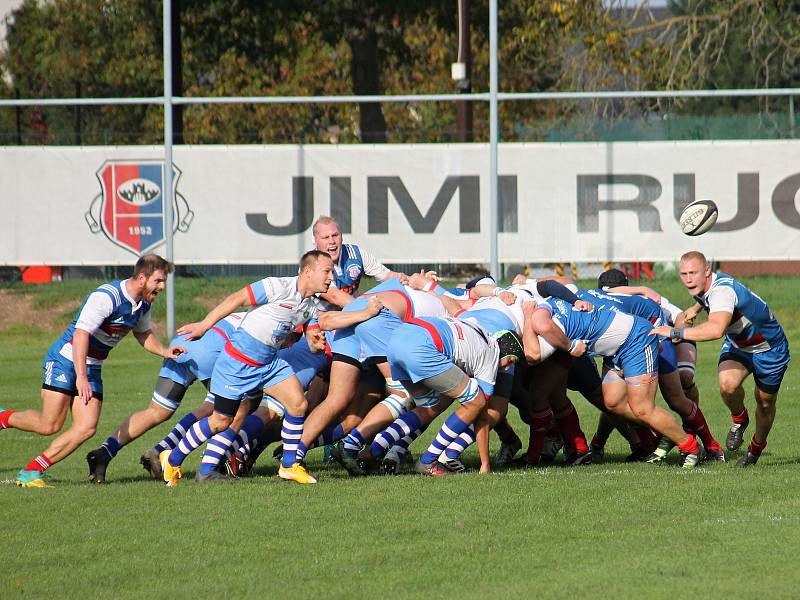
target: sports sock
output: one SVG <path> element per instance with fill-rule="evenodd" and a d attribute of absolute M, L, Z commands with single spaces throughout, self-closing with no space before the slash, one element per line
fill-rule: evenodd
<path fill-rule="evenodd" d="M 531 415 L 531 419 L 529 441 L 528 449 L 526 453 L 526 460 L 530 463 L 535 464 L 541 461 L 541 455 L 544 444 L 545 435 L 551 425 L 553 417 L 552 409 L 548 408 L 545 410 Z"/>
<path fill-rule="evenodd" d="M 445 456 L 450 460 L 458 460 L 465 449 L 476 441 L 474 425 L 471 425 L 462 433 L 449 445 L 445 451 Z"/>
<path fill-rule="evenodd" d="M 38 471 L 42 473 L 53 464 L 43 453 L 33 459 L 25 466 L 24 470 L 29 471 Z"/>
<path fill-rule="evenodd" d="M 165 450 L 173 450 L 185 435 L 188 430 L 198 421 L 198 418 L 191 412 L 180 419 L 175 426 L 154 448 L 159 454 Z"/>
<path fill-rule="evenodd" d="M 17 411 L 14 410 L 5 410 L 0 413 L 0 429 L 6 429 L 10 427 L 9 422 L 10 417 Z"/>
<path fill-rule="evenodd" d="M 264 428 L 264 423 L 260 418 L 254 415 L 248 415 L 243 422 L 239 432 L 231 447 L 231 452 L 238 452 L 239 449 L 246 448 L 246 452 L 239 453 L 244 457 L 248 453 L 252 442 Z"/>
<path fill-rule="evenodd" d="M 647 426 L 637 423 L 632 423 L 632 428 L 636 433 L 639 438 L 639 447 L 648 450 L 653 450 L 657 443 L 657 438 Z"/>
<path fill-rule="evenodd" d="M 360 450 L 363 446 L 365 441 L 364 438 L 356 427 L 343 439 L 343 447 L 347 450 L 356 452 Z"/>
<path fill-rule="evenodd" d="M 207 417 L 198 421 L 188 429 L 185 435 L 171 452 L 169 456 L 169 461 L 170 465 L 177 467 L 181 465 L 188 455 L 213 435 Z"/>
<path fill-rule="evenodd" d="M 689 426 L 689 431 L 699 436 L 705 448 L 715 448 L 719 447 L 719 443 L 714 438 L 710 432 L 706 420 L 702 411 L 698 406 L 692 403 L 692 409 L 689 415 L 683 418 L 684 424 Z"/>
<path fill-rule="evenodd" d="M 762 442 L 758 442 L 754 435 L 750 443 L 747 451 L 757 457 L 759 457 L 767 445 L 766 441 Z"/>
<path fill-rule="evenodd" d="M 416 413 L 410 411 L 400 416 L 392 423 L 375 437 L 370 447 L 371 454 L 374 458 L 378 459 L 382 458 L 391 447 L 399 442 L 404 437 L 411 434 L 422 427 L 421 421 Z"/>
<path fill-rule="evenodd" d="M 697 454 L 699 451 L 699 446 L 697 441 L 694 435 L 688 433 L 687 440 L 682 443 L 677 445 L 680 452 L 685 453 L 692 453 Z"/>
<path fill-rule="evenodd" d="M 566 444 L 575 448 L 577 454 L 586 454 L 589 450 L 584 432 L 581 429 L 578 415 L 572 403 L 568 400 L 567 405 L 554 415 L 556 423 Z"/>
<path fill-rule="evenodd" d="M 111 436 L 103 443 L 101 447 L 105 450 L 108 455 L 109 459 L 113 459 L 122 448 L 124 446 L 113 436 Z"/>
<path fill-rule="evenodd" d="M 591 441 L 591 446 L 594 448 L 604 448 L 607 442 L 607 438 L 601 436 L 595 433 Z"/>
<path fill-rule="evenodd" d="M 207 475 L 214 471 L 225 458 L 238 433 L 234 429 L 230 428 L 216 434 L 208 440 L 208 443 L 202 457 L 199 471 L 201 475 Z"/>
<path fill-rule="evenodd" d="M 322 432 L 321 436 L 315 441 L 315 446 L 322 446 L 331 444 L 345 437 L 344 429 L 341 423 L 337 423 L 334 425 L 330 426 Z"/>
<path fill-rule="evenodd" d="M 745 425 L 749 423 L 749 416 L 748 412 L 745 407 L 739 414 L 731 414 L 732 419 L 733 423 L 737 424 L 741 424 Z"/>
<path fill-rule="evenodd" d="M 434 440 L 420 458 L 420 461 L 425 464 L 432 464 L 458 436 L 466 430 L 469 424 L 465 422 L 454 412 L 447 418 L 437 434 Z"/>
<path fill-rule="evenodd" d="M 285 414 L 283 419 L 281 435 L 283 446 L 283 451 L 281 463 L 283 467 L 288 468 L 298 462 L 297 455 L 298 446 L 303 432 L 305 417 L 304 415 L 296 416 Z"/>

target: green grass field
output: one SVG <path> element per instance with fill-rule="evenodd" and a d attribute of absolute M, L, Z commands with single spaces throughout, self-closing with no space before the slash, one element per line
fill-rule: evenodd
<path fill-rule="evenodd" d="M 413 475 L 350 479 L 336 466 L 323 465 L 321 450 L 312 451 L 307 462 L 321 483 L 302 487 L 275 479 L 276 463 L 265 453 L 254 477 L 230 483 L 198 485 L 191 479 L 200 453 L 187 460 L 187 479 L 173 490 L 149 479 L 138 463 L 139 455 L 169 430 L 166 424 L 125 448 L 108 469 L 109 485 L 93 486 L 86 481 L 85 453 L 102 442 L 124 416 L 147 405 L 161 361 L 140 349 L 131 335 L 114 352 L 103 371 L 107 397 L 97 436 L 49 472 L 54 489 L 19 489 L 12 483 L 18 469 L 47 446 L 48 440 L 15 430 L 0 431 L 0 504 L 4 522 L 0 545 L 0 597 L 96 598 L 282 597 L 289 598 L 432 598 L 525 597 L 560 598 L 797 597 L 800 579 L 795 552 L 800 534 L 800 453 L 796 444 L 800 410 L 796 398 L 800 381 L 797 368 L 790 368 L 782 387 L 776 424 L 758 466 L 748 470 L 735 469 L 732 462 L 684 471 L 673 465 L 625 464 L 627 446 L 618 435 L 610 439 L 605 463 L 576 468 L 553 467 L 488 475 L 468 474 L 435 480 Z M 17 324 L 0 331 L 0 359 L 3 365 L 1 406 L 18 409 L 38 406 L 42 355 L 61 331 Z M 800 313 L 795 300 L 800 287 L 799 278 L 754 278 L 744 280 L 771 304 L 793 343 L 800 339 Z M 729 420 L 716 391 L 716 358 L 720 342 L 701 343 L 698 376 L 703 406 L 714 435 L 723 441 Z M 243 280 L 181 280 L 178 289 L 179 323 L 205 314 L 198 298 L 209 295 L 218 299 L 242 284 Z M 34 289 L 40 310 L 74 300 L 59 319 L 65 326 L 91 282 L 71 282 Z M 678 282 L 670 279 L 653 285 L 680 306 L 690 301 Z M 596 426 L 596 411 L 581 398 L 573 397 L 589 437 Z M 179 416 L 203 400 L 200 386 L 190 389 Z M 432 432 L 411 447 L 421 452 Z M 752 382 L 748 379 L 748 406 L 752 412 Z M 476 453 L 470 448 L 466 461 L 476 465 Z"/>

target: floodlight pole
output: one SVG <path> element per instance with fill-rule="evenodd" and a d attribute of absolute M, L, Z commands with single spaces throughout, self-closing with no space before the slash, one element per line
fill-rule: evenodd
<path fill-rule="evenodd" d="M 490 87 L 489 94 L 490 116 L 490 189 L 489 208 L 490 218 L 489 222 L 490 234 L 490 274 L 497 282 L 501 278 L 498 257 L 498 64 L 497 41 L 497 0 L 490 0 L 489 15 L 489 28 L 490 52 L 489 63 Z"/>
<path fill-rule="evenodd" d="M 163 100 L 164 116 L 164 162 L 162 200 L 165 217 L 164 222 L 166 245 L 166 258 L 169 262 L 174 263 L 173 230 L 173 209 L 175 201 L 173 186 L 173 120 L 172 75 L 172 11 L 171 0 L 163 0 L 163 50 L 164 96 Z M 167 335 L 171 340 L 175 331 L 175 273 L 170 273 L 167 277 L 166 295 L 167 305 Z"/>

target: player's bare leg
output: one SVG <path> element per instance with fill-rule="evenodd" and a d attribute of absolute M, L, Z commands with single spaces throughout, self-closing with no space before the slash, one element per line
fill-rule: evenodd
<path fill-rule="evenodd" d="M 17 411 L 10 415 L 8 423 L 9 428 L 13 428 L 46 436 L 59 432 L 63 426 L 73 399 L 71 394 L 58 392 L 53 390 L 41 389 L 41 411 L 29 410 Z"/>
<path fill-rule="evenodd" d="M 745 366 L 736 361 L 727 360 L 720 363 L 718 367 L 718 381 L 721 398 L 730 412 L 732 421 L 726 440 L 726 446 L 729 451 L 735 451 L 742 445 L 744 433 L 749 424 L 749 416 L 744 403 L 745 399 L 745 393 L 743 383 L 749 372 Z"/>
<path fill-rule="evenodd" d="M 334 361 L 331 366 L 330 384 L 327 397 L 311 411 L 304 424 L 301 442 L 306 448 L 310 447 L 323 431 L 348 405 L 352 400 L 358 388 L 358 380 L 361 372 L 358 366 L 342 361 Z"/>
<path fill-rule="evenodd" d="M 309 473 L 303 464 L 298 458 L 298 454 L 304 457 L 307 446 L 302 445 L 302 439 L 307 403 L 301 384 L 294 375 L 287 379 L 264 390 L 267 394 L 272 396 L 284 406 L 285 411 L 282 428 L 283 452 L 278 473 L 278 478 L 303 484 L 314 484 L 318 481 Z"/>

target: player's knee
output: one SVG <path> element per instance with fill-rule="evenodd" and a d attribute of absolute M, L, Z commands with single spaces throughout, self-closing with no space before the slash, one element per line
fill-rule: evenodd
<path fill-rule="evenodd" d="M 216 412 L 214 412 L 208 419 L 209 426 L 212 432 L 216 434 L 228 428 L 233 423 L 233 416 L 224 415 Z"/>
<path fill-rule="evenodd" d="M 48 436 L 53 435 L 61 429 L 63 422 L 59 421 L 45 420 L 41 420 L 38 425 L 37 433 L 44 436 Z"/>
<path fill-rule="evenodd" d="M 741 390 L 741 384 L 738 378 L 719 377 L 719 388 L 720 394 L 724 397 L 732 397 L 737 395 Z"/>
<path fill-rule="evenodd" d="M 402 396 L 392 393 L 380 402 L 390 413 L 393 419 L 396 419 L 403 414 L 415 406 L 414 400 L 407 396 Z"/>
<path fill-rule="evenodd" d="M 631 408 L 635 417 L 640 420 L 646 422 L 651 416 L 654 408 L 645 404 L 641 404 Z"/>
<path fill-rule="evenodd" d="M 87 440 L 95 435 L 97 428 L 97 423 L 92 424 L 90 423 L 85 423 L 87 424 L 73 425 L 73 430 L 75 434 L 80 440 L 82 442 Z"/>

